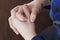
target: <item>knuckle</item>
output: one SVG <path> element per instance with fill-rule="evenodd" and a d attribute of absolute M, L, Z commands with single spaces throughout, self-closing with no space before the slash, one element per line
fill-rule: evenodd
<path fill-rule="evenodd" d="M 13 13 L 16 9 L 20 7 L 20 5 L 17 6 L 10 10 L 12 11 L 9 12 Z"/>

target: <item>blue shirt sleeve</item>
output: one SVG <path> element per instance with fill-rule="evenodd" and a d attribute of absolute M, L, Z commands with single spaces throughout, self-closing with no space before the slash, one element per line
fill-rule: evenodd
<path fill-rule="evenodd" d="M 38 35 L 33 38 L 31 39 L 34 40 L 45 40 L 39 35 Z"/>
<path fill-rule="evenodd" d="M 58 28 L 57 30 L 59 37 L 60 35 L 60 28 Z"/>

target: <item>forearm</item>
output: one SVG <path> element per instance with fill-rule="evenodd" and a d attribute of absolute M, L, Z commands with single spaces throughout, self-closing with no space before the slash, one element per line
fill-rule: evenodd
<path fill-rule="evenodd" d="M 33 0 L 39 4 L 43 4 L 41 5 L 45 6 L 50 4 L 50 0 Z"/>
<path fill-rule="evenodd" d="M 29 4 L 28 2 L 29 7 L 31 4 L 32 6 L 36 5 L 37 8 L 40 8 L 41 6 L 45 7 L 44 6 L 50 5 L 50 0 L 35 0 L 31 1 Z"/>

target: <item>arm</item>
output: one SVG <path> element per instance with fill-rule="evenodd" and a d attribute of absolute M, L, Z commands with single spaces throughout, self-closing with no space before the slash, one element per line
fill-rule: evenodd
<path fill-rule="evenodd" d="M 31 40 L 34 36 L 36 36 L 36 33 L 35 33 L 35 26 L 34 26 L 34 22 L 31 23 L 31 20 L 30 23 L 26 23 L 24 24 L 24 22 L 18 22 L 18 20 L 14 22 L 14 19 L 15 17 L 13 18 L 13 17 L 11 18 L 13 20 L 12 22 L 13 22 L 12 24 L 18 31 L 23 36 L 24 39 Z M 43 1 L 34 1 L 28 4 L 29 7 L 31 6 L 29 4 L 33 5 L 31 10 L 32 12 L 31 13 L 28 11 L 28 7 L 27 6 L 22 7 L 22 9 L 26 11 L 27 10 L 27 12 L 26 13 L 24 12 L 25 14 L 29 13 L 30 14 L 30 18 L 33 18 L 35 20 L 34 17 L 36 17 L 36 13 L 37 13 L 37 11 L 39 10 L 39 8 L 41 8 L 41 4 L 44 3 Z M 19 11 L 17 10 L 17 12 L 14 13 L 14 11 L 11 12 L 12 16 L 13 16 L 13 13 L 17 15 L 14 15 L 15 16 L 20 20 L 22 19 L 25 20 L 24 17 L 21 15 L 22 12 L 21 12 L 21 9 L 20 8 L 21 6 L 19 7 L 20 10 Z M 17 12 L 20 13 L 20 16 L 18 16 Z M 20 25 L 21 23 L 22 25 Z M 17 25 L 19 25 L 18 27 Z M 21 28 L 21 26 L 23 27 Z M 28 34 L 27 36 L 26 34 Z M 33 16 L 35 16 L 33 17 Z M 22 17 L 20 18 L 20 17 Z M 29 17 L 28 18 L 29 19 Z M 28 24 L 30 24 L 28 25 Z M 26 25 L 24 26 L 24 25 Z M 23 29 L 25 29 L 23 30 Z M 23 32 L 23 31 L 25 31 Z M 32 3 L 33 3 L 33 4 Z M 30 10 L 30 9 L 29 9 Z M 18 24 L 17 24 L 18 23 Z M 32 23 L 33 23 L 33 24 Z M 23 24 L 24 24 L 24 25 Z M 22 28 L 23 28 L 23 29 Z"/>
<path fill-rule="evenodd" d="M 44 5 L 42 6 L 50 5 L 50 0 L 33 0 L 36 1 L 39 3 L 42 3 Z"/>

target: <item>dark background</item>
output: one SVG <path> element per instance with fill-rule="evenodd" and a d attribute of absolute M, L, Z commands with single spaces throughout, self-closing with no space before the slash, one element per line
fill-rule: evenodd
<path fill-rule="evenodd" d="M 33 0 L 0 0 L 0 40 L 23 40 L 23 38 L 19 35 L 17 36 L 10 28 L 8 23 L 8 19 L 10 15 L 10 10 L 16 6 L 19 5 L 30 2 L 31 1 Z M 52 23 L 49 16 L 49 10 L 43 9 L 42 10 L 38 16 L 37 15 L 37 20 L 35 21 L 36 27 L 37 32 L 36 30 L 37 34 L 38 33 L 45 29 L 47 27 L 51 25 Z"/>

